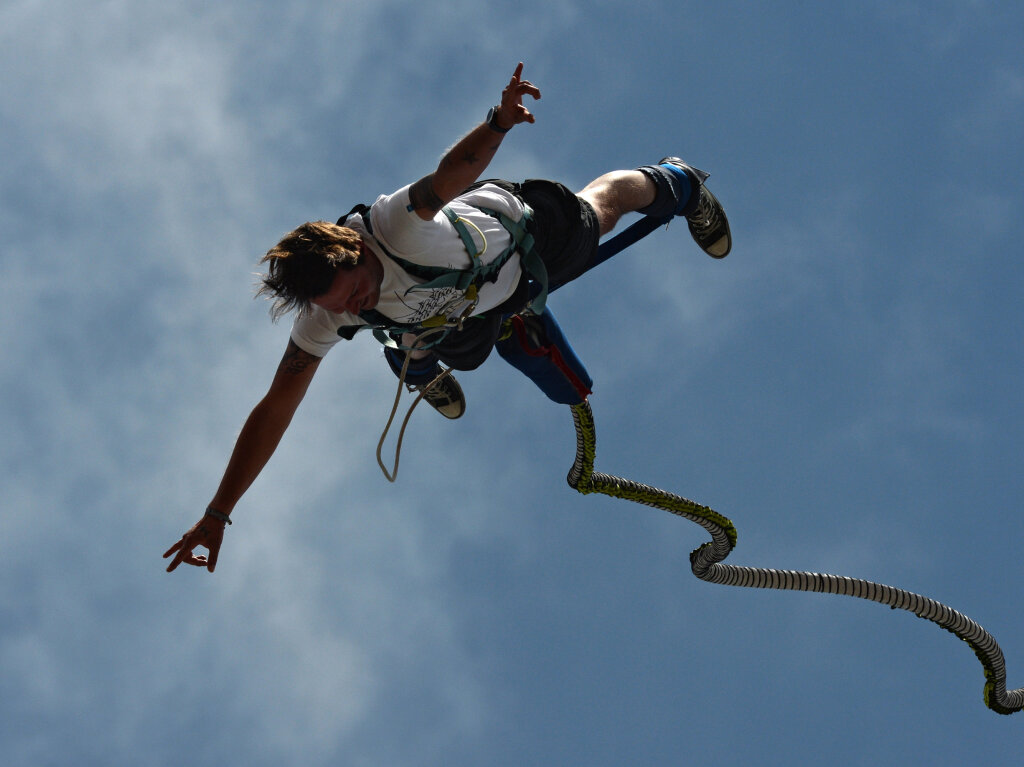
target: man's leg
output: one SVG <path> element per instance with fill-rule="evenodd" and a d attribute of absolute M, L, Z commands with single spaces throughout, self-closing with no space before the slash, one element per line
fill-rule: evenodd
<path fill-rule="evenodd" d="M 724 210 L 718 201 L 704 185 L 707 174 L 673 157 L 666 157 L 657 165 L 643 166 L 635 170 L 621 170 L 604 174 L 587 185 L 578 195 L 593 206 L 598 218 L 601 235 L 609 233 L 625 213 L 636 212 L 657 219 L 669 220 L 676 215 L 686 217 L 692 235 L 699 246 L 707 253 L 716 258 L 725 257 L 731 248 L 731 236 Z"/>
<path fill-rule="evenodd" d="M 618 170 L 604 174 L 591 182 L 577 195 L 589 203 L 597 214 L 601 236 L 605 235 L 612 231 L 622 216 L 649 206 L 654 202 L 658 189 L 654 181 L 640 170 Z"/>

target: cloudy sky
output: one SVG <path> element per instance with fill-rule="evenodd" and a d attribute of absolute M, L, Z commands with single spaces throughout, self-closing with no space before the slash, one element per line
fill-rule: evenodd
<path fill-rule="evenodd" d="M 735 521 L 740 542 L 729 563 L 839 573 L 904 587 L 947 603 L 986 626 L 1005 651 L 1011 689 L 1024 685 L 1022 326 L 1024 9 L 1010 0 L 868 0 L 848 3 L 534 0 L 424 4 L 307 0 L 152 3 L 7 0 L 0 5 L 0 208 L 4 350 L 0 371 L 0 757 L 5 765 L 575 765 L 1006 764 L 1020 752 L 1024 714 L 1001 718 L 982 705 L 983 671 L 968 647 L 930 623 L 856 599 L 714 587 L 691 576 L 687 554 L 707 537 L 698 527 L 659 511 L 570 490 L 564 480 L 575 446 L 571 416 L 496 358 L 462 380 L 470 410 L 457 423 L 418 409 L 408 431 L 397 485 L 382 478 L 373 455 L 395 385 L 368 337 L 331 352 L 274 460 L 236 510 L 215 574 L 188 567 L 167 575 L 161 555 L 198 517 L 213 493 L 240 425 L 267 385 L 287 342 L 288 322 L 273 325 L 252 290 L 258 257 L 298 222 L 337 215 L 430 172 L 442 151 L 483 117 L 519 60 L 543 91 L 535 123 L 512 132 L 489 172 L 503 177 L 553 177 L 577 189 L 602 172 L 677 154 L 706 169 L 729 212 L 736 245 L 722 263 L 702 256 L 681 223 L 654 235 L 553 297 L 551 305 L 594 378 L 599 470 L 650 483 L 709 505 Z"/>

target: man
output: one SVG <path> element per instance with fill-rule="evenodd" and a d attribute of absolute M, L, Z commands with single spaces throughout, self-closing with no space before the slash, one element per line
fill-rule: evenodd
<path fill-rule="evenodd" d="M 181 562 L 214 570 L 228 516 L 275 451 L 327 350 L 362 327 L 373 327 L 388 345 L 386 357 L 393 368 L 447 418 L 458 418 L 466 408 L 461 390 L 451 375 L 440 375 L 439 360 L 455 369 L 470 370 L 482 364 L 497 343 L 505 317 L 550 317 L 543 307 L 545 294 L 596 265 L 599 238 L 612 230 L 623 214 L 635 211 L 657 220 L 683 215 L 697 244 L 714 258 L 727 256 L 732 238 L 723 208 L 703 184 L 708 175 L 673 157 L 635 170 L 612 171 L 594 180 L 577 195 L 553 181 L 477 183 L 508 132 L 516 125 L 535 122 L 522 97 L 541 98 L 540 90 L 522 77 L 521 62 L 488 118 L 445 153 L 435 172 L 343 218 L 339 223 L 313 222 L 300 226 L 266 254 L 267 272 L 260 292 L 272 297 L 274 318 L 293 310 L 297 313 L 288 346 L 266 396 L 255 407 L 241 431 L 219 487 L 203 517 L 164 555 L 172 572 Z M 192 553 L 203 545 L 209 556 Z M 551 323 L 534 328 L 541 334 Z"/>

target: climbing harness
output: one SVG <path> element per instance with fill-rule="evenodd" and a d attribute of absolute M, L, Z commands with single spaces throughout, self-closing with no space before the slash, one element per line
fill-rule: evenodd
<path fill-rule="evenodd" d="M 468 304 L 458 317 L 452 318 L 443 313 L 416 323 L 401 323 L 373 309 L 361 311 L 359 315 L 366 325 L 338 328 L 338 335 L 350 340 L 359 329 L 370 328 L 377 340 L 385 346 L 406 351 L 412 347 L 404 346 L 395 338 L 405 332 L 417 333 L 437 328 L 444 330 L 428 345 L 416 348 L 427 349 L 440 343 L 449 332 L 462 330 L 465 322 L 475 314 L 479 290 L 484 283 L 495 281 L 500 271 L 515 253 L 519 253 L 521 266 L 536 286 L 530 304 L 531 309 L 539 313 L 543 311 L 548 291 L 547 269 L 535 248 L 534 236 L 527 230 L 534 214 L 529 205 L 523 203 L 524 215 L 517 221 L 501 212 L 484 206 L 471 206 L 498 221 L 511 237 L 510 244 L 496 257 L 485 264 L 481 259 L 488 247 L 485 235 L 474 223 L 458 215 L 450 206 L 444 206 L 441 210 L 454 227 L 471 261 L 469 268 L 461 269 L 419 264 L 397 256 L 390 252 L 373 233 L 369 206 L 359 204 L 337 222 L 341 225 L 354 213 L 360 214 L 368 233 L 386 256 L 404 271 L 423 282 L 409 288 L 409 292 L 442 288 L 451 288 L 461 291 Z M 479 250 L 469 228 L 475 229 L 483 244 Z"/>
<path fill-rule="evenodd" d="M 983 696 L 985 704 L 996 713 L 1007 715 L 1024 709 L 1024 688 L 1007 691 L 1005 661 L 1001 649 L 994 638 L 976 622 L 940 602 L 898 588 L 849 577 L 808 572 L 745 567 L 721 564 L 736 545 L 737 533 L 732 521 L 710 508 L 651 486 L 594 471 L 593 466 L 596 454 L 596 436 L 593 414 L 588 401 L 571 406 L 577 437 L 576 457 L 567 477 L 568 484 L 582 494 L 599 493 L 661 509 L 694 522 L 704 528 L 713 539 L 690 553 L 691 569 L 695 576 L 707 582 L 725 585 L 836 594 L 860 598 L 908 611 L 949 631 L 968 644 L 981 662 L 986 680 Z"/>

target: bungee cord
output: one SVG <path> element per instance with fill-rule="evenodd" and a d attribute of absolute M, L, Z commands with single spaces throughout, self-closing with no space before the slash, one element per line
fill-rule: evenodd
<path fill-rule="evenodd" d="M 726 565 L 722 563 L 736 545 L 737 537 L 735 527 L 729 519 L 710 508 L 654 487 L 611 475 L 595 472 L 593 466 L 596 454 L 596 434 L 593 415 L 589 402 L 585 399 L 579 404 L 571 406 L 577 437 L 576 457 L 567 477 L 568 484 L 582 494 L 599 493 L 661 509 L 694 522 L 706 530 L 712 538 L 690 553 L 691 569 L 695 576 L 710 583 L 742 587 L 806 591 L 857 597 L 911 612 L 954 634 L 969 645 L 981 663 L 985 674 L 984 699 L 986 705 L 997 713 L 1007 715 L 1024 709 L 1024 688 L 1007 691 L 1004 655 L 995 639 L 976 622 L 940 602 L 897 588 L 850 577 L 817 573 Z"/>

